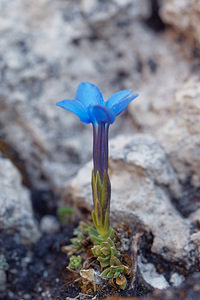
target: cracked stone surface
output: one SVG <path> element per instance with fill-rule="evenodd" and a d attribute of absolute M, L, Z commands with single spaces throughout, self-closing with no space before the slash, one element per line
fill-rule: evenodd
<path fill-rule="evenodd" d="M 194 264 L 198 257 L 197 244 L 196 239 L 191 240 L 191 231 L 190 233 L 191 222 L 187 219 L 183 218 L 175 208 L 171 201 L 171 197 L 180 197 L 181 192 L 177 177 L 166 157 L 165 153 L 155 138 L 151 136 L 139 134 L 134 136 L 127 136 L 121 135 L 112 140 L 110 147 L 110 176 L 112 188 L 111 215 L 113 222 L 118 222 L 125 219 L 130 224 L 142 224 L 147 231 L 152 232 L 154 237 L 151 251 L 171 262 L 184 262 L 189 267 Z M 86 207 L 91 209 L 92 203 L 90 176 L 92 168 L 92 161 L 82 168 L 71 182 L 66 191 L 66 199 L 71 199 L 76 203 L 77 207 Z M 196 256 L 192 254 L 191 250 L 196 251 Z"/>
<path fill-rule="evenodd" d="M 35 222 L 31 205 L 30 194 L 28 190 L 22 186 L 21 180 L 22 182 L 21 176 L 16 168 L 12 164 L 9 160 L 4 158 L 0 157 L 0 208 L 0 231 L 7 233 L 18 233 L 23 241 L 28 243 L 32 242 L 36 242 L 39 238 L 40 234 Z"/>

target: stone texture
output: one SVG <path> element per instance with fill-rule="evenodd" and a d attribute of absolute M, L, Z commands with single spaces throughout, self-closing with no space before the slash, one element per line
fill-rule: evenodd
<path fill-rule="evenodd" d="M 172 96 L 175 86 L 188 75 L 188 63 L 183 57 L 178 48 L 167 35 L 158 36 L 145 25 L 144 20 L 150 16 L 151 12 L 149 1 L 123 1 L 115 0 L 107 2 L 103 1 L 60 1 L 38 0 L 37 4 L 24 1 L 6 1 L 0 0 L 0 33 L 2 37 L 0 44 L 1 51 L 0 64 L 0 73 L 2 88 L 0 94 L 0 101 L 1 107 L 0 116 L 1 122 L 0 135 L 17 153 L 24 166 L 34 188 L 38 189 L 47 187 L 59 192 L 66 186 L 66 182 L 75 174 L 81 164 L 85 163 L 91 157 L 92 143 L 91 127 L 80 124 L 75 116 L 55 106 L 55 102 L 67 98 L 73 98 L 77 85 L 82 81 L 91 81 L 100 87 L 106 99 L 115 91 L 126 88 L 132 88 L 141 94 L 140 98 L 130 105 L 130 109 L 134 124 L 143 129 L 157 127 L 164 123 L 168 117 L 168 111 L 172 104 Z M 131 132 L 133 127 L 132 119 L 122 116 L 111 129 L 114 136 L 119 128 L 121 132 Z M 163 101 L 167 89 L 168 101 Z M 177 68 L 172 68 L 177 62 Z"/>
<path fill-rule="evenodd" d="M 38 239 L 40 235 L 34 220 L 30 199 L 30 195 L 27 189 L 22 186 L 21 181 L 21 177 L 17 169 L 13 166 L 9 160 L 0 157 L 0 208 L 0 231 L 11 233 L 18 232 L 21 238 L 25 242 L 34 242 Z"/>
<path fill-rule="evenodd" d="M 174 108 L 171 113 L 171 117 L 165 126 L 159 129 L 158 134 L 160 140 L 167 154 L 171 163 L 175 169 L 181 181 L 186 182 L 190 178 L 191 185 L 198 187 L 200 180 L 200 100 L 199 102 L 200 94 L 200 78 L 193 76 L 188 80 L 176 91 Z"/>
<path fill-rule="evenodd" d="M 100 87 L 107 99 L 115 91 L 125 88 L 133 88 L 135 92 L 140 92 L 140 97 L 128 108 L 132 118 L 121 117 L 112 128 L 111 132 L 114 136 L 119 128 L 121 132 L 132 132 L 133 129 L 156 133 L 158 128 L 162 127 L 169 119 L 171 110 L 174 105 L 174 92 L 190 74 L 194 62 L 186 57 L 180 42 L 172 39 L 171 33 L 167 32 L 158 35 L 147 27 L 144 22 L 151 14 L 150 1 L 123 1 L 115 0 L 107 2 L 103 1 L 60 1 L 38 0 L 36 4 L 12 0 L 8 1 L 0 0 L 0 33 L 2 37 L 0 44 L 1 51 L 0 64 L 0 75 L 2 88 L 0 94 L 1 109 L 0 114 L 1 123 L 0 130 L 0 135 L 18 155 L 34 188 L 48 187 L 60 193 L 60 189 L 64 188 L 68 180 L 75 174 L 79 167 L 91 157 L 92 144 L 91 127 L 80 124 L 79 119 L 64 110 L 55 107 L 55 102 L 67 97 L 72 99 L 79 81 L 92 81 Z"/>
<path fill-rule="evenodd" d="M 133 68 L 137 59 L 137 55 L 126 55 L 131 44 L 135 45 L 134 40 L 124 36 L 134 29 L 133 25 L 141 18 L 147 17 L 150 12 L 148 1 L 143 1 L 141 5 L 136 1 L 109 1 L 109 3 L 97 1 L 59 1 L 39 0 L 35 4 L 24 1 L 8 1 L 0 0 L 0 33 L 2 37 L 0 44 L 1 51 L 0 64 L 0 75 L 2 88 L 0 94 L 1 110 L 0 114 L 1 122 L 0 135 L 17 153 L 19 158 L 22 162 L 33 187 L 37 189 L 44 188 L 52 188 L 56 191 L 66 186 L 66 181 L 75 174 L 80 165 L 86 162 L 91 157 L 92 141 L 91 127 L 80 124 L 77 117 L 55 106 L 55 102 L 67 98 L 73 98 L 78 84 L 82 81 L 92 81 L 106 91 L 106 97 L 123 87 L 132 85 L 132 78 L 123 84 L 120 77 L 124 72 L 125 67 L 130 59 L 132 66 L 128 72 Z M 123 26 L 119 37 L 110 42 L 107 37 L 111 36 L 120 22 L 126 22 L 128 27 Z M 114 63 L 122 51 L 122 55 L 119 66 Z M 121 35 L 125 37 L 121 44 Z"/>
<path fill-rule="evenodd" d="M 125 10 L 128 15 L 130 15 L 135 18 L 141 18 L 141 17 L 145 18 L 149 17 L 150 13 L 150 4 L 148 0 L 145 0 L 141 2 L 139 2 L 136 0 L 114 0 L 108 1 L 88 0 L 82 0 L 81 3 L 81 10 L 87 19 L 88 22 L 92 24 L 92 25 L 106 22 L 111 18 L 115 17 L 120 14 Z"/>
<path fill-rule="evenodd" d="M 58 186 L 63 184 L 69 174 L 73 174 L 74 170 L 82 158 L 86 158 L 88 154 L 84 152 L 84 145 L 82 154 L 77 152 L 81 142 L 87 139 L 87 133 L 85 133 L 84 127 L 78 124 L 72 115 L 67 115 L 57 108 L 55 106 L 56 101 L 70 95 L 71 91 L 75 89 L 73 83 L 68 81 L 66 73 L 67 66 L 73 51 L 63 51 L 71 39 L 79 37 L 84 33 L 84 23 L 81 27 L 82 30 L 78 32 L 78 37 L 75 32 L 77 24 L 71 25 L 64 21 L 64 17 L 59 8 L 55 9 L 56 2 L 52 3 L 49 1 L 37 1 L 37 4 L 29 4 L 25 1 L 1 1 L 0 4 L 1 15 L 0 19 L 1 29 L 1 76 L 2 88 L 0 98 L 1 108 L 1 135 L 17 152 L 20 158 L 24 163 L 25 167 L 33 185 L 38 188 L 43 187 L 43 182 L 49 181 L 54 177 L 47 174 L 52 174 L 57 170 L 57 174 L 54 178 Z M 75 132 L 79 132 L 81 129 L 82 133 L 79 144 L 74 138 Z M 85 60 L 85 67 L 89 70 L 87 62 Z M 68 163 L 68 169 L 63 165 Z M 64 38 L 61 38 L 61 37 L 65 31 Z M 20 22 L 18 22 L 18 16 L 20 16 Z M 71 166 L 75 166 L 73 170 Z M 61 55 L 62 50 L 64 55 Z M 76 55 L 74 52 L 74 59 Z"/>
<path fill-rule="evenodd" d="M 153 36 L 147 35 L 145 38 L 149 45 L 151 44 L 152 49 L 147 48 L 148 53 L 145 53 L 145 50 L 141 50 L 139 57 L 139 61 L 142 67 L 141 78 L 141 82 L 136 84 L 139 97 L 135 103 L 129 106 L 129 111 L 133 119 L 134 124 L 138 127 L 140 131 L 147 132 L 155 135 L 158 129 L 168 122 L 168 121 L 171 116 L 171 111 L 174 106 L 174 95 L 176 91 L 190 75 L 190 69 L 193 65 L 182 49 L 182 46 L 178 42 L 172 43 L 172 38 L 170 33 L 166 33 L 161 36 Z"/>
<path fill-rule="evenodd" d="M 111 142 L 110 149 L 110 176 L 112 187 L 111 216 L 114 222 L 118 223 L 125 220 L 131 224 L 142 224 L 154 237 L 151 251 L 171 262 L 176 262 L 183 261 L 188 266 L 194 263 L 196 257 L 189 251 L 197 248 L 197 243 L 191 243 L 190 228 L 191 224 L 189 220 L 183 218 L 174 207 L 171 201 L 171 197 L 180 197 L 180 188 L 175 174 L 169 163 L 163 150 L 154 137 L 146 135 L 124 136 L 120 135 Z M 66 192 L 66 199 L 72 198 L 78 207 L 87 207 L 91 209 L 92 202 L 90 182 L 92 163 L 90 162 L 82 168 L 71 182 Z"/>
<path fill-rule="evenodd" d="M 160 13 L 165 23 L 167 23 L 175 27 L 178 31 L 183 33 L 190 41 L 192 40 L 196 42 L 198 42 L 198 43 L 200 47 L 200 4 L 199 0 L 189 0 L 191 1 L 185 0 L 166 0 L 161 1 L 161 6 Z"/>

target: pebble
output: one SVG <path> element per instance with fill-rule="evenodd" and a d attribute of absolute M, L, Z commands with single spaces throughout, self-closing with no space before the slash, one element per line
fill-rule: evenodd
<path fill-rule="evenodd" d="M 41 231 L 44 233 L 50 234 L 58 232 L 60 227 L 59 223 L 55 217 L 51 215 L 45 215 L 41 220 L 40 225 Z"/>
<path fill-rule="evenodd" d="M 176 272 L 172 274 L 170 280 L 171 285 L 175 287 L 179 286 L 184 280 L 185 278 L 184 276 L 179 274 Z"/>
<path fill-rule="evenodd" d="M 24 294 L 23 298 L 24 296 L 24 300 L 30 300 L 31 298 L 32 297 L 28 294 Z"/>
<path fill-rule="evenodd" d="M 140 271 L 145 281 L 149 284 L 154 288 L 160 289 L 164 289 L 169 287 L 169 284 L 163 275 L 156 272 L 156 269 L 154 265 L 150 263 L 144 264 L 142 263 L 141 258 L 142 257 L 138 256 L 138 265 L 140 269 Z"/>

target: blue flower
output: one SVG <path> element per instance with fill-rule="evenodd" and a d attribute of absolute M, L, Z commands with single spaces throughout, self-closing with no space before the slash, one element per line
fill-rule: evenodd
<path fill-rule="evenodd" d="M 57 105 L 76 114 L 82 122 L 87 124 L 92 123 L 93 127 L 93 162 L 94 166 L 92 178 L 92 184 L 94 208 L 92 215 L 93 221 L 97 231 L 102 238 L 104 239 L 112 235 L 113 230 L 111 229 L 109 216 L 110 210 L 111 186 L 108 174 L 108 139 L 109 127 L 114 121 L 117 116 L 125 110 L 130 102 L 138 96 L 137 94 L 130 95 L 133 91 L 129 89 L 114 93 L 105 103 L 101 91 L 94 84 L 83 82 L 78 87 L 74 100 L 64 100 L 57 103 Z"/>
<path fill-rule="evenodd" d="M 82 122 L 87 124 L 91 123 L 95 125 L 102 123 L 112 124 L 117 116 L 125 110 L 130 102 L 138 96 L 138 94 L 134 94 L 130 95 L 133 91 L 130 89 L 120 91 L 114 94 L 105 102 L 104 102 L 102 94 L 98 87 L 90 83 L 84 82 L 79 84 L 74 100 L 64 100 L 57 103 L 57 105 L 67 110 L 72 112 L 78 116 Z"/>

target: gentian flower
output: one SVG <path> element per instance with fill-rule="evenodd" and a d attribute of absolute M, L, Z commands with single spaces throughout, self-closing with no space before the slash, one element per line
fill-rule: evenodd
<path fill-rule="evenodd" d="M 108 173 L 108 135 L 109 125 L 115 121 L 116 116 L 123 112 L 127 107 L 130 102 L 138 96 L 137 94 L 131 94 L 132 90 L 129 89 L 120 91 L 114 94 L 105 102 L 104 101 L 102 94 L 98 87 L 90 83 L 84 82 L 79 84 L 74 100 L 64 100 L 57 103 L 57 105 L 76 114 L 82 122 L 87 124 L 92 123 L 93 127 L 93 157 L 94 169 L 92 175 L 92 184 L 93 194 L 94 210 L 92 213 L 93 221 L 98 232 L 103 237 L 107 237 L 110 231 L 111 233 L 109 220 L 111 188 Z"/>

